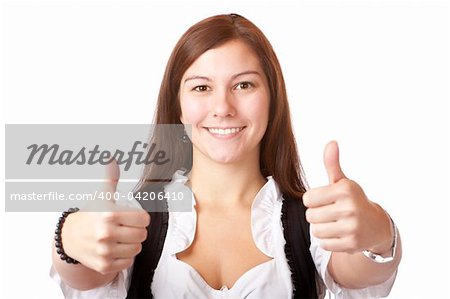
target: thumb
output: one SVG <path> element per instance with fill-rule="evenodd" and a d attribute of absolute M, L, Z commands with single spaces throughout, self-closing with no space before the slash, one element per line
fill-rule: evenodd
<path fill-rule="evenodd" d="M 105 186 L 104 188 L 106 192 L 110 192 L 112 193 L 116 192 L 118 181 L 119 183 L 120 175 L 120 169 L 115 159 L 112 159 L 110 163 L 106 164 L 105 171 Z"/>
<path fill-rule="evenodd" d="M 346 177 L 341 168 L 339 160 L 339 150 L 338 145 L 336 141 L 330 141 L 326 146 L 324 152 L 324 163 L 328 176 L 330 185 L 331 184 L 335 183 L 342 179 Z"/>
<path fill-rule="evenodd" d="M 112 211 L 116 210 L 114 192 L 115 194 L 117 186 L 120 176 L 120 169 L 115 159 L 111 159 L 113 160 L 105 165 L 105 176 L 101 186 L 99 186 L 101 189 L 100 193 L 95 192 L 93 201 L 89 201 L 85 206 L 84 204 L 83 210 L 97 212 Z"/>

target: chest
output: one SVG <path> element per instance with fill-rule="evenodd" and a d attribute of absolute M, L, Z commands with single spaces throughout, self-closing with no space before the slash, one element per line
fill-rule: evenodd
<path fill-rule="evenodd" d="M 257 266 L 272 259 L 271 257 L 267 256 L 257 248 L 252 235 L 250 211 L 242 211 L 224 215 L 219 213 L 198 212 L 195 236 L 191 246 L 185 250 L 177 254 L 177 258 L 193 267 L 196 270 L 209 286 L 215 289 L 219 289 L 223 286 L 231 288 L 242 275 Z"/>

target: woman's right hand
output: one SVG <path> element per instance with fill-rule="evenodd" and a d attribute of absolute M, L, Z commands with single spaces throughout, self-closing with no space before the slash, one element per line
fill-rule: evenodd
<path fill-rule="evenodd" d="M 150 222 L 150 216 L 147 211 L 116 205 L 113 200 L 109 201 L 97 200 L 79 212 L 70 214 L 64 223 L 61 235 L 65 253 L 69 256 L 77 260 L 83 265 L 102 274 L 116 273 L 132 265 L 135 257 L 142 249 L 142 243 L 147 237 L 147 227 Z M 115 192 L 120 175 L 120 170 L 118 166 L 115 162 L 107 165 L 106 174 L 107 180 L 105 188 L 105 192 Z M 95 212 L 86 212 L 85 209 L 97 211 Z"/>

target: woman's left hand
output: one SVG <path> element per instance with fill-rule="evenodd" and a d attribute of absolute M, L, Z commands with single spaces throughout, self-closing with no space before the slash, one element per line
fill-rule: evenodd
<path fill-rule="evenodd" d="M 342 171 L 339 162 L 339 151 L 337 143 L 333 141 L 327 144 L 324 153 L 324 163 L 329 177 L 329 185 L 308 190 L 303 197 L 303 201 L 306 208 L 306 219 L 311 225 L 311 230 L 314 236 L 321 240 L 321 247 L 328 251 L 353 253 L 368 250 L 380 254 L 389 252 L 392 243 L 393 231 L 389 217 L 379 205 L 369 200 L 358 183 L 347 178 Z"/>

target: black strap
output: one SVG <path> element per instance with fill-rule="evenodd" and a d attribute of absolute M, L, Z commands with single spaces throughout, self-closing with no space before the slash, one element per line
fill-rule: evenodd
<path fill-rule="evenodd" d="M 294 298 L 317 298 L 316 279 L 317 271 L 309 249 L 310 245 L 310 241 L 309 224 L 306 220 L 305 212 L 306 210 L 301 199 L 293 199 L 284 197 L 282 208 L 282 214 L 281 218 L 283 227 L 283 231 L 286 242 L 285 247 L 285 253 L 291 272 L 291 277 L 294 290 Z"/>
<path fill-rule="evenodd" d="M 132 276 L 130 286 L 127 295 L 127 299 L 144 299 L 153 298 L 150 287 L 153 279 L 154 272 L 157 266 L 163 249 L 165 238 L 167 233 L 169 216 L 168 212 L 150 212 L 151 221 L 149 226 L 146 228 L 148 233 L 147 238 L 142 245 L 142 250 L 135 258 Z"/>
<path fill-rule="evenodd" d="M 284 250 L 291 272 L 291 276 L 294 289 L 294 298 L 304 299 L 317 298 L 316 279 L 317 274 L 314 262 L 309 251 L 310 243 L 309 225 L 305 217 L 305 207 L 300 199 L 293 199 L 287 198 L 283 201 L 281 218 L 286 242 Z M 130 287 L 128 291 L 127 299 L 153 298 L 150 287 L 153 279 L 154 272 L 157 266 L 163 249 L 165 238 L 167 233 L 169 216 L 168 212 L 150 212 L 151 224 L 147 227 L 148 233 L 148 237 L 143 243 L 142 251 L 136 256 L 131 281 Z"/>

